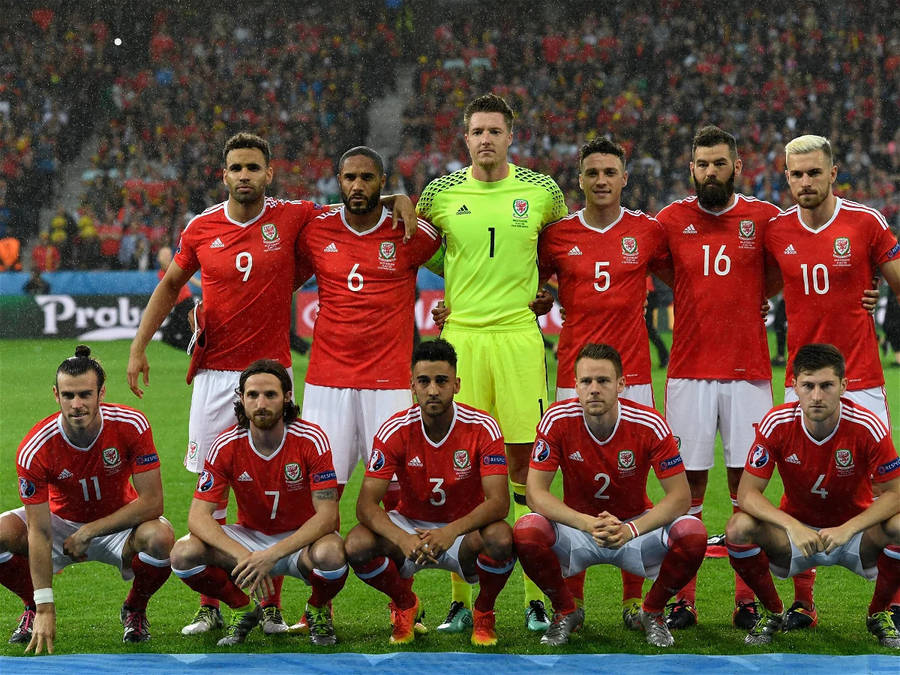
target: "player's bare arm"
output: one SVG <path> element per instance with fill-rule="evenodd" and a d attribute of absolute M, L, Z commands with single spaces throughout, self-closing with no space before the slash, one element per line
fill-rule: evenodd
<path fill-rule="evenodd" d="M 136 397 L 142 398 L 144 391 L 139 387 L 138 376 L 143 375 L 143 386 L 149 385 L 149 364 L 146 357 L 146 348 L 153 336 L 175 305 L 180 290 L 191 277 L 193 272 L 185 271 L 173 261 L 169 265 L 164 276 L 155 289 L 142 316 L 137 332 L 131 344 L 127 369 L 127 376 L 129 387 Z"/>
<path fill-rule="evenodd" d="M 269 576 L 270 571 L 280 559 L 310 545 L 338 529 L 339 523 L 338 497 L 336 488 L 328 488 L 323 490 L 313 490 L 312 495 L 312 502 L 315 514 L 292 534 L 265 550 L 252 552 L 239 560 L 231 572 L 235 577 L 235 583 L 249 593 L 254 593 L 261 585 L 267 595 L 274 591 Z"/>
<path fill-rule="evenodd" d="M 738 502 L 741 510 L 759 521 L 773 525 L 784 530 L 790 539 L 806 557 L 825 549 L 817 532 L 776 507 L 765 497 L 764 492 L 769 481 L 744 471 L 741 478 L 738 489 Z"/>
<path fill-rule="evenodd" d="M 650 531 L 672 523 L 677 518 L 687 514 L 691 500 L 690 489 L 686 474 L 682 472 L 659 480 L 665 494 L 649 511 L 632 521 L 641 533 Z"/>
<path fill-rule="evenodd" d="M 193 498 L 188 516 L 188 527 L 191 534 L 199 539 L 209 546 L 221 552 L 235 561 L 241 560 L 251 552 L 234 540 L 227 536 L 221 526 L 215 519 L 213 515 L 216 508 L 216 503 Z"/>
<path fill-rule="evenodd" d="M 371 477 L 364 477 L 357 500 L 356 515 L 360 523 L 398 547 L 406 558 L 413 560 L 419 560 L 423 555 L 427 558 L 432 558 L 429 552 L 422 547 L 424 543 L 418 535 L 407 533 L 392 522 L 380 504 L 389 487 L 389 481 Z"/>
<path fill-rule="evenodd" d="M 882 491 L 879 497 L 865 510 L 838 526 L 820 529 L 818 533 L 825 547 L 825 551 L 829 553 L 849 541 L 856 533 L 886 521 L 900 513 L 900 477 L 882 484 Z"/>
<path fill-rule="evenodd" d="M 430 530 L 417 530 L 422 540 L 429 545 L 429 550 L 432 556 L 438 557 L 449 549 L 457 537 L 482 528 L 491 523 L 505 519 L 509 511 L 509 497 L 508 480 L 506 475 L 488 475 L 481 478 L 485 500 L 466 515 L 449 523 L 443 527 Z"/>
<path fill-rule="evenodd" d="M 531 510 L 553 521 L 558 522 L 583 531 L 593 536 L 596 529 L 604 524 L 598 517 L 591 516 L 574 510 L 550 492 L 550 487 L 556 472 L 542 471 L 529 468 L 526 486 L 526 501 Z"/>
<path fill-rule="evenodd" d="M 900 303 L 900 258 L 881 263 L 879 268 L 882 276 Z M 877 302 L 877 291 L 875 291 L 875 296 Z"/>
<path fill-rule="evenodd" d="M 28 554 L 30 571 L 34 590 L 51 589 L 53 573 L 52 560 L 52 532 L 49 502 L 25 506 L 28 528 Z M 56 630 L 55 602 L 36 604 L 36 615 L 31 639 L 25 651 L 40 654 L 44 648 L 48 653 L 52 653 Z"/>
<path fill-rule="evenodd" d="M 136 499 L 107 516 L 85 524 L 65 540 L 63 549 L 73 559 L 81 561 L 86 559 L 88 546 L 93 538 L 104 535 L 136 527 L 142 523 L 158 518 L 163 512 L 163 493 L 159 468 L 132 475 L 132 482 L 138 495 Z"/>

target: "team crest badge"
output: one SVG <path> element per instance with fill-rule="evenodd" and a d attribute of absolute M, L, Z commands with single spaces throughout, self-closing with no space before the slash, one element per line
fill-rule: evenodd
<path fill-rule="evenodd" d="M 532 458 L 536 462 L 542 462 L 547 460 L 550 456 L 550 446 L 544 439 L 538 439 L 534 447 Z"/>
<path fill-rule="evenodd" d="M 676 443 L 677 450 L 680 452 L 682 446 L 682 442 L 680 436 L 673 436 L 674 439 Z"/>
<path fill-rule="evenodd" d="M 635 467 L 635 457 L 633 451 L 629 450 L 621 450 L 618 454 L 618 467 L 621 469 L 630 469 Z"/>
<path fill-rule="evenodd" d="M 196 441 L 190 441 L 188 447 L 187 455 L 188 454 L 188 459 L 192 459 L 196 458 L 198 450 L 198 445 Z"/>
<path fill-rule="evenodd" d="M 270 242 L 275 241 L 278 237 L 277 226 L 273 223 L 267 223 L 262 226 L 261 230 L 264 241 Z"/>
<path fill-rule="evenodd" d="M 379 250 L 379 255 L 380 259 L 385 260 L 391 260 L 395 258 L 396 254 L 396 247 L 394 243 L 395 242 L 385 241 L 380 243 Z"/>
<path fill-rule="evenodd" d="M 834 242 L 834 254 L 842 257 L 850 255 L 851 249 L 851 244 L 848 237 L 837 237 Z"/>
<path fill-rule="evenodd" d="M 523 217 L 527 215 L 529 208 L 529 204 L 527 200 L 523 199 L 515 199 L 513 203 L 513 209 L 515 217 Z"/>
<path fill-rule="evenodd" d="M 120 459 L 118 451 L 115 447 L 111 447 L 103 450 L 102 455 L 103 461 L 106 466 L 111 467 L 115 466 L 120 463 Z"/>
<path fill-rule="evenodd" d="M 744 239 L 752 238 L 755 234 L 755 225 L 754 221 L 750 220 L 742 220 L 739 224 L 739 236 Z"/>
<path fill-rule="evenodd" d="M 300 480 L 302 476 L 301 471 L 299 464 L 291 462 L 285 465 L 284 468 L 284 472 L 286 480 L 290 482 L 296 482 Z"/>
<path fill-rule="evenodd" d="M 467 450 L 463 449 L 455 450 L 453 457 L 454 466 L 458 469 L 462 470 L 467 468 L 470 464 L 469 454 Z"/>
<path fill-rule="evenodd" d="M 19 489 L 20 495 L 23 499 L 32 497 L 36 491 L 34 483 L 20 476 L 19 481 Z"/>
<path fill-rule="evenodd" d="M 638 250 L 638 244 L 636 238 L 632 237 L 622 237 L 622 250 L 623 254 L 628 255 L 633 255 L 637 254 Z"/>
<path fill-rule="evenodd" d="M 214 479 L 211 473 L 207 470 L 203 470 L 199 475 L 197 489 L 200 492 L 207 492 L 213 487 L 214 483 Z"/>
<path fill-rule="evenodd" d="M 853 465 L 853 459 L 852 452 L 848 449 L 838 449 L 835 453 L 835 460 L 838 467 L 843 468 L 847 468 Z"/>

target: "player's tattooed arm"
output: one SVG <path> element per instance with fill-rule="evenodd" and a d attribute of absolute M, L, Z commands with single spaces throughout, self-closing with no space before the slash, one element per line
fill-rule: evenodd
<path fill-rule="evenodd" d="M 312 493 L 312 497 L 314 501 L 338 501 L 338 493 L 337 488 L 328 488 L 321 490 L 317 490 Z"/>

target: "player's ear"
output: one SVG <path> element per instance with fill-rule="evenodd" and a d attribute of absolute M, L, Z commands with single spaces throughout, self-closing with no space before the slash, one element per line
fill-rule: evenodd
<path fill-rule="evenodd" d="M 626 170 L 623 174 L 623 185 L 627 185 L 629 175 L 627 171 Z"/>
<path fill-rule="evenodd" d="M 620 376 L 617 381 L 617 393 L 621 395 L 624 391 L 626 384 L 626 379 L 624 376 Z"/>
<path fill-rule="evenodd" d="M 454 381 L 454 394 L 458 394 L 460 390 L 460 378 L 456 377 Z"/>
<path fill-rule="evenodd" d="M 106 392 L 106 390 L 105 383 L 100 389 L 98 393 L 98 402 L 102 402 L 104 399 Z"/>
<path fill-rule="evenodd" d="M 740 158 L 736 158 L 734 164 L 734 168 L 735 176 L 737 176 L 741 174 L 742 168 L 742 161 Z"/>
<path fill-rule="evenodd" d="M 52 385 L 52 391 L 55 399 L 59 404 L 60 398 L 59 393 L 56 385 Z"/>
<path fill-rule="evenodd" d="M 274 175 L 274 169 L 272 165 L 268 164 L 266 168 L 266 186 L 270 185 L 273 179 Z"/>

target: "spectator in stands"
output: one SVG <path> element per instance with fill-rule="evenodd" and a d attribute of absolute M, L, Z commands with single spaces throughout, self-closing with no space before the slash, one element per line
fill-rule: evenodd
<path fill-rule="evenodd" d="M 57 270 L 60 265 L 60 254 L 58 249 L 50 240 L 50 234 L 46 231 L 42 231 L 39 236 L 39 241 L 33 248 L 31 253 L 32 269 L 41 272 L 52 272 Z"/>
<path fill-rule="evenodd" d="M 17 238 L 12 236 L 8 236 L 0 239 L 0 272 L 7 271 L 20 271 L 22 267 L 19 259 L 20 255 L 21 244 Z"/>
<path fill-rule="evenodd" d="M 31 270 L 31 275 L 24 285 L 23 288 L 23 292 L 29 295 L 45 295 L 51 293 L 51 285 L 41 275 L 41 271 L 33 266 Z"/>

